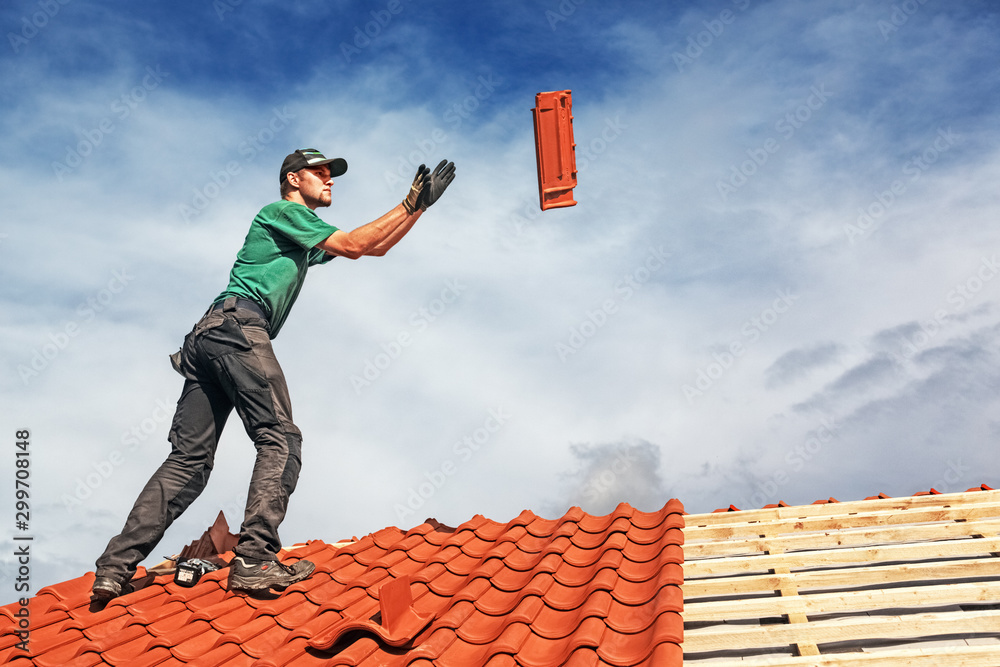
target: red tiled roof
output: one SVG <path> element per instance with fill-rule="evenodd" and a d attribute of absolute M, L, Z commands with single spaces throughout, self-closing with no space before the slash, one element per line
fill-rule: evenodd
<path fill-rule="evenodd" d="M 658 512 L 642 513 L 623 503 L 608 516 L 592 516 L 575 507 L 560 519 L 546 520 L 526 511 L 505 525 L 477 516 L 454 530 L 430 521 L 405 532 L 390 527 L 343 546 L 313 541 L 282 554 L 285 561 L 309 558 L 317 565 L 314 575 L 268 600 L 231 593 L 226 589 L 227 570 L 208 573 L 193 588 L 178 587 L 167 574 L 153 578 L 140 590 L 112 601 L 100 612 L 89 609 L 93 573 L 43 589 L 30 601 L 30 654 L 35 665 L 81 667 L 94 665 L 244 667 L 333 665 L 496 666 L 603 665 L 665 667 L 682 664 L 683 507 L 673 499 Z M 17 603 L 0 608 L 0 664 L 25 656 L 17 646 Z"/>

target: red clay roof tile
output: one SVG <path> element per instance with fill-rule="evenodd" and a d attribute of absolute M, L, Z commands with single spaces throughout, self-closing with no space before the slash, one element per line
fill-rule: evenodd
<path fill-rule="evenodd" d="M 89 609 L 92 573 L 42 590 L 31 601 L 31 651 L 36 665 L 209 665 L 223 667 L 265 666 L 374 665 L 450 666 L 489 665 L 680 665 L 683 507 L 673 500 L 658 512 L 642 513 L 623 503 L 606 517 L 592 516 L 575 507 L 558 519 L 544 519 L 526 510 L 505 525 L 479 516 L 454 529 L 432 520 L 407 532 L 390 527 L 347 544 L 330 545 L 316 539 L 282 553 L 287 562 L 308 558 L 318 565 L 315 574 L 272 600 L 228 593 L 225 570 L 205 574 L 196 586 L 187 588 L 174 584 L 170 575 L 151 576 L 141 569 L 137 578 L 143 587 L 110 603 L 103 611 Z M 0 632 L 15 628 L 17 604 L 0 608 Z M 0 662 L 13 658 L 18 650 L 10 639 L 0 644 Z"/>

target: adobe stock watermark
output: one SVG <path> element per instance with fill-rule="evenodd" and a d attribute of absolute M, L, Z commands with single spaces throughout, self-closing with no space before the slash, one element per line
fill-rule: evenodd
<path fill-rule="evenodd" d="M 759 314 L 745 321 L 740 328 L 741 337 L 734 340 L 722 352 L 712 352 L 713 361 L 704 367 L 698 369 L 694 382 L 683 385 L 681 389 L 690 406 L 694 401 L 712 388 L 735 364 L 746 352 L 752 344 L 759 340 L 762 334 L 770 331 L 777 322 L 794 307 L 795 302 L 801 297 L 792 294 L 790 289 L 776 291 L 776 297 L 769 307 L 764 308 Z"/>
<path fill-rule="evenodd" d="M 727 26 L 733 24 L 739 14 L 728 8 L 722 10 L 715 19 L 702 21 L 704 29 L 688 35 L 683 52 L 675 51 L 672 55 L 674 63 L 680 73 L 684 72 L 684 67 L 691 67 L 697 59 L 701 57 L 723 34 Z M 750 0 L 732 0 L 732 4 L 741 12 L 747 10 L 751 4 Z"/>
<path fill-rule="evenodd" d="M 424 138 L 414 142 L 414 149 L 403 155 L 399 155 L 395 170 L 386 170 L 383 175 L 388 190 L 392 190 L 403 185 L 408 185 L 412 182 L 416 168 L 423 163 L 432 167 L 437 163 L 436 150 L 450 139 L 449 131 L 438 125 Z M 465 96 L 452 102 L 442 115 L 442 119 L 452 131 L 456 131 L 482 107 L 483 103 L 490 99 L 498 88 L 505 82 L 497 77 L 492 72 L 479 76 L 475 85 Z"/>
<path fill-rule="evenodd" d="M 741 188 L 768 163 L 769 159 L 782 148 L 782 143 L 774 137 L 768 137 L 760 146 L 746 149 L 747 160 L 730 166 L 730 176 L 725 180 L 718 180 L 716 186 L 722 202 L 726 202 L 730 195 L 734 194 Z M 809 95 L 794 110 L 787 113 L 773 125 L 785 143 L 791 140 L 796 133 L 800 129 L 813 118 L 814 113 L 822 109 L 833 94 L 826 89 L 825 84 L 811 86 Z"/>
<path fill-rule="evenodd" d="M 369 47 L 404 9 L 403 0 L 389 0 L 383 9 L 375 9 L 370 11 L 371 20 L 354 26 L 351 43 L 342 41 L 339 46 L 343 58 L 348 65 L 353 58 Z"/>
<path fill-rule="evenodd" d="M 200 187 L 194 187 L 190 201 L 179 205 L 179 213 L 184 222 L 188 223 L 207 209 L 231 183 L 233 178 L 241 174 L 244 167 L 250 164 L 283 130 L 287 129 L 296 116 L 288 111 L 288 106 L 280 108 L 274 107 L 271 116 L 262 128 L 253 134 L 246 136 L 237 147 L 237 153 L 241 156 L 240 160 L 229 160 L 222 169 L 210 171 L 208 180 Z"/>
<path fill-rule="evenodd" d="M 381 351 L 366 358 L 362 371 L 351 375 L 350 382 L 357 395 L 377 381 L 414 341 L 422 333 L 451 307 L 462 295 L 468 287 L 455 279 L 445 280 L 445 285 L 438 296 L 412 312 L 408 320 L 408 326 L 400 331 L 391 339 L 380 344 Z"/>
<path fill-rule="evenodd" d="M 620 113 L 613 118 L 606 117 L 600 130 L 596 135 L 588 139 L 581 138 L 578 142 L 575 149 L 577 171 L 578 175 L 585 173 L 590 166 L 598 161 L 622 135 L 630 126 L 623 121 Z M 525 203 L 509 216 L 509 223 L 513 228 L 515 236 L 521 236 L 541 214 L 537 198 Z"/>
<path fill-rule="evenodd" d="M 80 303 L 75 310 L 76 318 L 68 321 L 60 328 L 47 334 L 45 342 L 31 351 L 30 360 L 27 364 L 19 364 L 16 369 L 25 387 L 47 369 L 62 352 L 68 348 L 73 339 L 77 337 L 88 323 L 92 322 L 99 314 L 105 312 L 135 277 L 130 275 L 127 268 L 111 272 L 112 276 L 103 288 Z"/>
<path fill-rule="evenodd" d="M 901 335 L 899 356 L 906 360 L 913 359 L 922 350 L 931 344 L 936 336 L 943 330 L 952 315 L 962 310 L 975 299 L 1000 272 L 1000 261 L 995 253 L 990 257 L 982 257 L 979 263 L 966 278 L 955 285 L 945 296 L 945 301 L 951 306 L 951 310 L 943 308 L 937 309 L 930 318 L 919 321 L 917 330 L 910 335 Z"/>
<path fill-rule="evenodd" d="M 652 278 L 653 274 L 663 268 L 671 254 L 665 251 L 663 246 L 649 248 L 646 257 L 640 265 L 626 274 L 613 285 L 612 294 L 603 300 L 594 309 L 586 311 L 585 315 L 580 321 L 570 328 L 568 339 L 555 342 L 555 353 L 564 364 L 569 357 L 574 355 L 584 348 L 588 342 L 606 325 L 611 318 L 619 312 L 622 305 L 627 302 Z"/>
<path fill-rule="evenodd" d="M 856 224 L 848 224 L 843 227 L 849 243 L 855 244 L 858 239 L 866 238 L 881 225 L 882 219 L 908 190 L 910 185 L 914 183 L 946 153 L 962 141 L 962 137 L 956 134 L 949 128 L 939 128 L 936 136 L 920 154 L 913 156 L 902 165 L 901 173 L 909 179 L 895 179 L 885 190 L 875 191 L 873 200 L 866 207 L 859 207 Z"/>
<path fill-rule="evenodd" d="M 113 450 L 105 457 L 91 464 L 89 468 L 76 477 L 72 493 L 65 492 L 59 497 L 66 511 L 72 513 L 83 505 L 127 460 L 128 456 L 152 435 L 158 431 L 160 426 L 171 419 L 174 409 L 165 399 L 157 399 L 150 414 L 122 433 L 120 440 L 123 448 Z"/>
<path fill-rule="evenodd" d="M 508 421 L 511 417 L 501 405 L 488 410 L 488 414 L 482 425 L 469 432 L 453 443 L 451 449 L 453 456 L 443 459 L 436 468 L 424 472 L 423 476 L 424 480 L 408 489 L 406 503 L 396 503 L 393 508 L 401 522 L 413 515 L 445 485 L 449 479 L 455 476 L 463 465 L 468 463 L 481 450 L 486 446 Z"/>
<path fill-rule="evenodd" d="M 22 49 L 27 47 L 28 43 L 47 27 L 52 19 L 58 14 L 63 6 L 69 4 L 72 0 L 38 0 L 37 5 L 38 9 L 29 16 L 25 15 L 21 17 L 19 32 L 8 32 L 7 36 L 12 49 L 15 54 L 20 53 Z"/>
<path fill-rule="evenodd" d="M 172 75 L 161 69 L 160 65 L 145 67 L 145 74 L 139 83 L 109 104 L 111 114 L 98 121 L 95 126 L 89 129 L 79 128 L 75 129 L 80 140 L 74 145 L 67 145 L 64 160 L 52 162 L 53 173 L 60 182 L 75 170 L 102 145 L 106 137 L 114 132 L 119 126 L 115 125 L 128 119 L 135 109 L 147 99 L 150 93 L 160 87 L 164 79 Z"/>
<path fill-rule="evenodd" d="M 618 139 L 629 126 L 621 121 L 621 114 L 617 114 L 613 119 L 609 117 L 605 119 L 603 127 L 598 135 L 578 143 L 575 148 L 577 172 L 584 173 L 588 167 L 607 151 L 610 145 Z"/>
<path fill-rule="evenodd" d="M 584 4 L 585 0 L 561 0 L 555 10 L 549 9 L 545 10 L 545 17 L 552 31 L 555 31 L 560 23 L 567 21 L 576 11 L 579 6 Z"/>
<path fill-rule="evenodd" d="M 215 12 L 217 17 L 220 21 L 224 21 L 227 14 L 235 11 L 235 8 L 243 4 L 245 0 L 213 0 L 212 7 Z"/>
<path fill-rule="evenodd" d="M 751 496 L 745 498 L 741 507 L 745 509 L 757 509 L 778 499 L 778 493 L 792 478 L 788 471 L 799 472 L 805 468 L 807 463 L 813 460 L 835 438 L 837 433 L 835 420 L 829 417 L 820 418 L 820 426 L 808 434 L 803 442 L 794 446 L 787 451 L 783 459 L 784 467 L 779 468 L 763 479 L 757 482 Z"/>
<path fill-rule="evenodd" d="M 962 459 L 954 460 L 950 459 L 946 461 L 946 468 L 941 477 L 936 481 L 932 483 L 931 488 L 942 493 L 946 493 L 962 491 L 969 486 L 968 474 L 974 471 L 971 466 L 966 465 Z"/>
<path fill-rule="evenodd" d="M 904 0 L 902 3 L 892 5 L 892 10 L 887 20 L 882 18 L 876 24 L 884 40 L 887 43 L 891 36 L 906 24 L 910 18 L 919 10 L 922 5 L 926 4 L 928 0 Z"/>

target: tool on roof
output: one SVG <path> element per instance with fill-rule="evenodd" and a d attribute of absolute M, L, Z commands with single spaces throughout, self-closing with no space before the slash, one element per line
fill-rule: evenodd
<path fill-rule="evenodd" d="M 211 571 L 215 571 L 220 568 L 216 565 L 206 560 L 194 558 L 181 561 L 177 563 L 176 570 L 174 574 L 174 582 L 179 585 L 185 587 L 192 587 L 197 584 L 203 574 Z"/>

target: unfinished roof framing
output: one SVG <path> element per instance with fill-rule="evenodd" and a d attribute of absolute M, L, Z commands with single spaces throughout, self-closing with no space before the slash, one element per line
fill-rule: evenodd
<path fill-rule="evenodd" d="M 881 496 L 854 502 L 822 502 L 812 505 L 692 515 L 685 516 L 685 664 L 796 667 L 811 665 L 847 665 L 893 667 L 1000 665 L 1000 491 L 974 489 L 964 493 L 942 494 L 935 493 L 899 498 Z"/>

